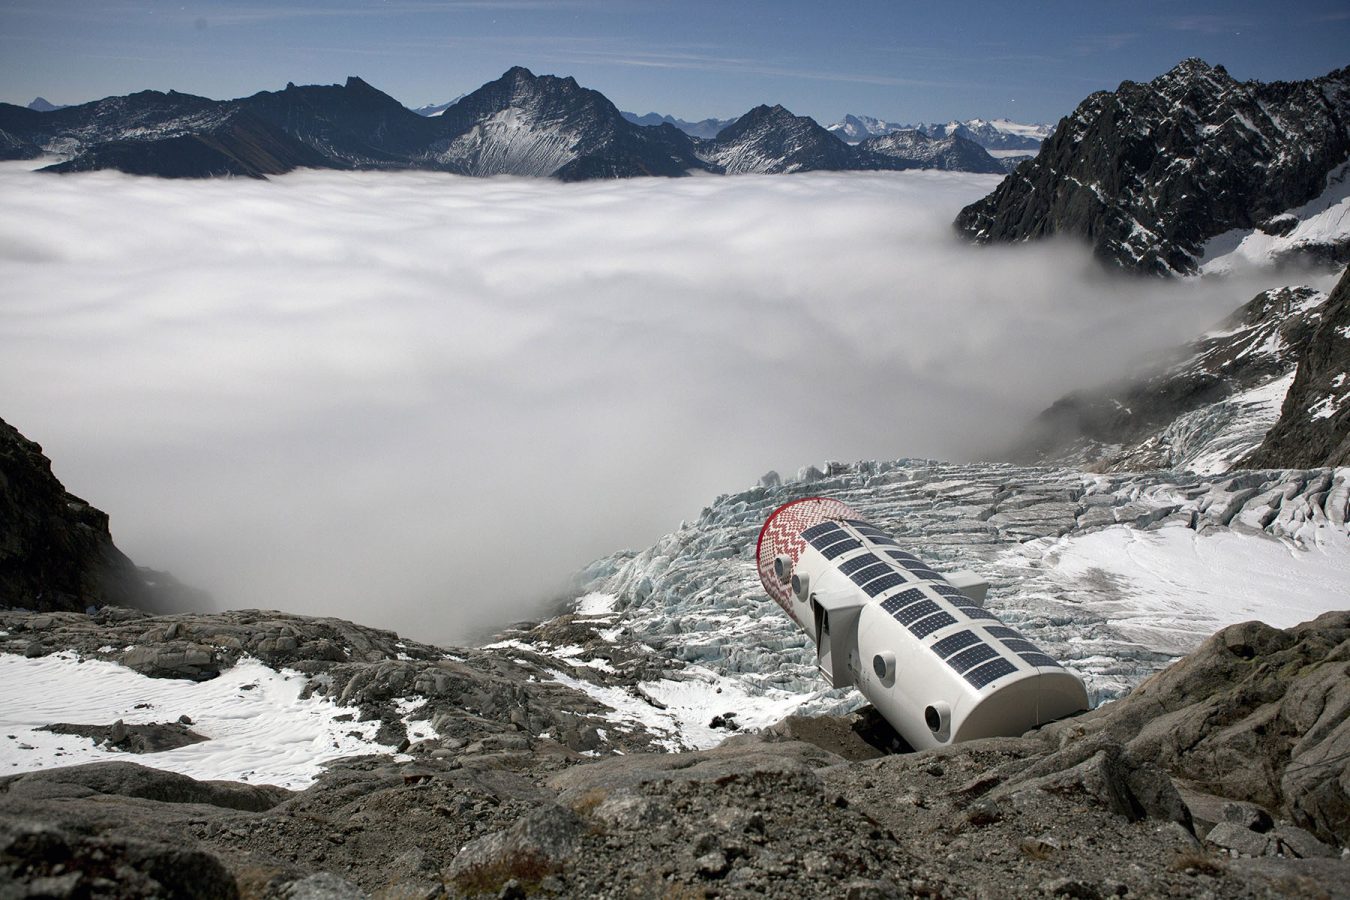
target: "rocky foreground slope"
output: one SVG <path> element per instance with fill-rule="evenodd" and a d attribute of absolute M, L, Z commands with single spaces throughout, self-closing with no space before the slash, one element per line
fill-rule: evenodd
<path fill-rule="evenodd" d="M 550 678 L 547 670 L 493 651 L 443 651 L 347 623 L 259 613 L 153 618 L 109 609 L 99 615 L 6 613 L 7 646 L 39 639 L 44 653 L 66 647 L 86 653 L 138 653 L 144 671 L 161 677 L 189 675 L 168 658 L 187 640 L 224 668 L 242 652 L 304 672 L 311 689 L 350 707 L 354 719 L 379 720 L 388 752 L 337 760 L 305 791 L 189 778 L 132 762 L 125 736 L 104 745 L 108 761 L 0 778 L 0 896 L 221 897 L 651 896 L 930 897 L 1063 896 L 1345 897 L 1350 865 L 1339 848 L 1350 842 L 1350 613 L 1335 613 L 1286 631 L 1253 624 L 1230 627 L 1119 702 L 1019 738 L 990 739 L 926 753 L 890 753 L 894 738 L 871 716 L 797 717 L 696 753 L 643 752 L 644 735 L 630 730 L 623 746 L 591 743 L 585 723 L 593 701 Z M 410 744 L 402 719 L 432 717 L 437 734 Z M 399 717 L 410 699 L 429 708 Z M 549 627 L 587 628 L 576 617 Z"/>
<path fill-rule="evenodd" d="M 1337 219 L 1343 217 L 1344 173 L 1340 168 L 1350 154 L 1350 67 L 1305 82 L 1237 82 L 1221 67 L 1190 58 L 1147 84 L 1123 82 L 1116 91 L 1092 93 L 1044 142 L 1036 158 L 1013 171 L 992 194 L 961 211 L 955 226 L 977 242 L 1018 241 L 1061 235 L 1087 240 L 1101 260 L 1128 270 L 1155 275 L 1194 273 L 1206 259 L 1207 242 L 1224 235 L 1233 247 L 1248 233 L 1294 238 L 1273 249 L 1285 261 L 1300 258 L 1332 264 L 1350 259 L 1350 236 L 1342 227 L 1302 229 L 1302 223 L 1332 209 Z M 1323 195 L 1327 204 L 1310 203 Z"/>

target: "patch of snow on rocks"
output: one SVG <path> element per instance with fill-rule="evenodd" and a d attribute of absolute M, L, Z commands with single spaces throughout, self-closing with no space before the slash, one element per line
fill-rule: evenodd
<path fill-rule="evenodd" d="M 316 696 L 300 697 L 307 678 L 298 672 L 272 670 L 257 660 L 245 659 L 210 681 L 200 682 L 148 677 L 113 663 L 79 659 L 71 652 L 31 659 L 0 653 L 0 684 L 26 686 L 24 691 L 0 691 L 0 773 L 6 774 L 99 761 L 127 760 L 205 780 L 229 780 L 304 789 L 320 775 L 325 763 L 345 756 L 389 751 L 373 740 L 380 723 L 358 721 L 359 711 Z M 128 724 L 175 722 L 182 714 L 192 718 L 191 729 L 209 740 L 170 750 L 136 755 L 102 749 L 85 738 L 39 731 L 39 727 L 56 723 L 109 725 L 120 719 Z"/>

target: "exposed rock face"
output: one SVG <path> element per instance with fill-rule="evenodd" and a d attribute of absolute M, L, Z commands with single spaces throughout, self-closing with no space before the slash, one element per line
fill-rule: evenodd
<path fill-rule="evenodd" d="M 721 131 L 714 141 L 700 145 L 699 152 L 704 159 L 719 166 L 729 174 L 768 174 L 820 170 L 847 170 L 859 167 L 857 155 L 846 144 L 808 117 L 796 116 L 780 105 L 761 105 L 740 116 L 736 122 Z"/>
<path fill-rule="evenodd" d="M 551 175 L 567 180 L 655 175 L 678 176 L 706 166 L 694 155 L 690 138 L 672 125 L 644 128 L 630 123 L 608 99 L 596 91 L 580 87 L 574 79 L 535 75 L 517 66 L 498 79 L 463 97 L 435 120 L 444 124 L 444 136 L 433 151 L 433 158 L 446 169 L 471 175 Z"/>
<path fill-rule="evenodd" d="M 798 718 L 761 733 L 738 735 L 711 750 L 681 753 L 612 752 L 591 760 L 534 735 L 537 721 L 519 730 L 522 746 L 511 754 L 472 748 L 495 734 L 490 719 L 447 707 L 470 730 L 425 742 L 411 763 L 380 755 L 342 759 L 303 792 L 191 779 L 128 763 L 99 763 L 0 778 L 0 873 L 12 895 L 339 896 L 599 896 L 619 886 L 632 895 L 725 896 L 1213 896 L 1251 898 L 1339 891 L 1350 871 L 1337 846 L 1349 841 L 1346 786 L 1350 783 L 1350 613 L 1334 613 L 1285 632 L 1254 624 L 1230 627 L 1124 700 L 1018 738 L 994 738 L 923 753 L 886 754 L 860 738 L 859 719 Z M 562 716 L 578 694 L 533 694 Z M 528 691 L 543 690 L 527 666 L 516 676 Z M 359 635 L 367 630 L 326 620 L 315 625 Z M 296 660 L 303 667 L 335 666 L 324 658 Z M 392 661 L 370 659 L 365 670 L 375 675 Z M 390 635 L 413 656 L 425 648 Z"/>
<path fill-rule="evenodd" d="M 991 195 L 961 211 L 955 226 L 978 242 L 1019 241 L 1063 234 L 1088 240 L 1101 260 L 1128 270 L 1157 275 L 1195 272 L 1207 240 L 1234 229 L 1250 230 L 1319 196 L 1326 189 L 1328 175 L 1350 155 L 1350 67 L 1307 82 L 1237 83 L 1224 69 L 1190 58 L 1147 84 L 1124 82 L 1116 91 L 1091 94 L 1045 141 L 1036 159 L 1012 172 Z M 1319 255 L 1344 262 L 1350 247 L 1338 244 Z"/>
<path fill-rule="evenodd" d="M 915 168 L 927 168 L 995 174 L 1002 174 L 1005 168 L 976 143 L 958 134 L 941 137 L 930 137 L 917 130 L 893 131 L 885 135 L 866 139 L 858 145 L 858 150 L 895 159 Z"/>
<path fill-rule="evenodd" d="M 257 178 L 284 173 L 301 166 L 324 167 L 328 160 L 321 154 L 275 127 L 247 113 L 232 110 L 219 121 L 204 128 L 151 140 L 111 140 L 96 144 L 75 158 L 49 167 L 51 171 L 61 173 L 113 169 L 130 174 L 175 178 L 238 176 Z"/>
<path fill-rule="evenodd" d="M 51 471 L 51 465 L 40 446 L 0 419 L 0 606 L 44 611 L 77 610 L 106 604 L 143 605 L 154 601 L 141 573 L 112 543 L 107 515 L 67 492 Z"/>
<path fill-rule="evenodd" d="M 1348 267 L 1324 306 L 1316 330 L 1304 343 L 1293 382 L 1284 400 L 1279 419 L 1256 452 L 1244 462 L 1252 466 L 1350 465 L 1350 271 Z"/>
<path fill-rule="evenodd" d="M 1096 471 L 1134 471 L 1169 468 L 1222 473 L 1260 447 L 1279 416 L 1281 404 L 1299 363 L 1309 352 L 1331 309 L 1325 294 L 1307 287 L 1288 287 L 1262 292 L 1201 338 L 1171 353 L 1163 362 L 1116 384 L 1069 393 L 1039 415 L 1017 446 L 999 454 L 1018 461 L 1087 466 Z M 1334 464 L 1327 454 L 1276 452 L 1260 457 L 1255 466 L 1300 468 Z M 1345 371 L 1347 357 L 1326 355 L 1327 366 Z M 1320 378 L 1321 390 L 1334 393 L 1334 373 L 1328 371 Z M 1334 325 L 1321 340 L 1335 344 Z M 1303 421 L 1316 421 L 1300 407 Z M 1319 403 L 1326 392 L 1309 401 Z"/>
<path fill-rule="evenodd" d="M 1218 633 L 1187 658 L 1144 683 L 1123 700 L 1090 713 L 1071 724 L 1062 722 L 1047 729 L 1048 735 L 1065 735 L 1081 728 L 1118 743 L 1137 758 L 1149 760 L 1195 789 L 1253 803 L 1335 845 L 1350 845 L 1350 612 L 1328 613 L 1313 622 L 1283 631 L 1255 622 L 1230 627 Z M 1251 825 L 1258 830 L 1264 824 L 1258 816 Z"/>

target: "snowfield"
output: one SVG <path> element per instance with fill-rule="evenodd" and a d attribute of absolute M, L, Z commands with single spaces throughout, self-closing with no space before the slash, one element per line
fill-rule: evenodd
<path fill-rule="evenodd" d="M 1086 613 L 1101 617 L 1118 635 L 1151 649 L 1180 656 L 1192 650 L 1202 638 L 1227 625 L 1254 620 L 1285 629 L 1331 610 L 1350 608 L 1350 539 L 1344 529 L 1326 525 L 1318 530 L 1318 541 L 1304 548 L 1264 534 L 1227 530 L 1204 534 L 1177 525 L 1147 532 L 1120 524 L 1093 533 L 1035 541 L 1011 551 L 1007 563 L 1017 565 L 1021 559 L 1041 570 L 1036 577 L 1040 589 L 1077 598 Z"/>
<path fill-rule="evenodd" d="M 1274 217 L 1271 221 L 1271 234 L 1258 228 L 1248 231 L 1236 229 L 1214 237 L 1204 247 L 1199 267 L 1201 275 L 1228 274 L 1244 268 L 1248 269 L 1276 264 L 1303 251 L 1317 252 L 1350 244 L 1350 161 L 1328 172 L 1324 192 L 1312 201 Z"/>
<path fill-rule="evenodd" d="M 111 760 L 131 761 L 197 778 L 229 780 L 302 789 L 314 781 L 327 762 L 344 756 L 389 752 L 389 748 L 373 741 L 379 722 L 358 722 L 359 711 L 319 697 L 300 697 L 307 678 L 297 672 L 274 670 L 255 660 L 245 660 L 206 682 L 151 678 L 115 664 L 62 653 L 34 659 L 0 653 L 0 682 L 10 687 L 0 694 L 0 774 Z M 91 739 L 36 730 L 54 723 L 109 725 L 120 719 L 129 724 L 176 722 L 182 714 L 191 717 L 193 731 L 206 737 L 206 741 L 158 753 L 132 754 L 95 747 Z M 410 733 L 432 734 L 430 725 L 411 722 Z"/>

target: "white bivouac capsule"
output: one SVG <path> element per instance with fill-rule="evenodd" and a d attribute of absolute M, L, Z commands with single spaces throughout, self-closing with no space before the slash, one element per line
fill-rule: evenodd
<path fill-rule="evenodd" d="M 970 573 L 940 574 L 914 555 L 901 549 L 892 537 L 862 520 L 844 502 L 815 496 L 780 506 L 759 532 L 757 566 L 765 590 L 816 643 L 819 671 L 834 688 L 855 685 L 911 746 L 920 750 L 988 736 L 1014 735 L 1088 708 L 1087 692 L 1080 679 L 982 607 L 988 584 Z"/>

